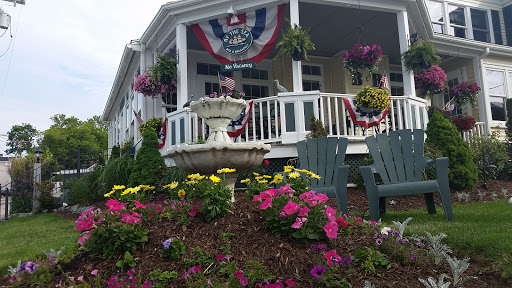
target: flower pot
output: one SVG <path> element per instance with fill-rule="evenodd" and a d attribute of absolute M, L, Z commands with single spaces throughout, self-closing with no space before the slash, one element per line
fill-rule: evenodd
<path fill-rule="evenodd" d="M 304 50 L 294 50 L 294 51 L 291 56 L 294 61 L 301 61 L 305 59 L 305 54 Z"/>
<path fill-rule="evenodd" d="M 222 96 L 217 98 L 210 98 L 206 97 L 202 98 L 197 101 L 193 101 L 190 105 L 190 109 L 195 112 L 206 121 L 206 123 L 210 128 L 210 134 L 207 140 L 207 143 L 216 142 L 226 142 L 233 143 L 227 133 L 227 126 L 234 118 L 238 117 L 243 109 L 246 108 L 246 102 L 242 99 L 235 99 L 228 96 L 226 97 Z"/>

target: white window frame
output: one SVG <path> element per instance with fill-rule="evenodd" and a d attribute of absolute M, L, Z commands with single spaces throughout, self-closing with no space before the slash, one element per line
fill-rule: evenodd
<path fill-rule="evenodd" d="M 316 75 L 302 74 L 302 80 L 317 81 L 319 82 L 320 88 L 320 92 L 325 92 L 324 82 L 324 78 L 325 72 L 323 68 L 323 64 L 311 63 L 305 63 L 307 64 L 302 64 L 302 66 L 306 65 L 311 67 L 315 66 L 320 68 L 320 71 L 321 75 Z M 303 69 L 300 70 L 304 71 Z"/>
<path fill-rule="evenodd" d="M 496 65 L 490 64 L 492 65 L 486 64 L 483 69 L 484 73 L 484 80 L 487 84 L 485 93 L 487 94 L 490 101 L 490 97 L 499 97 L 505 99 L 504 103 L 504 107 L 505 119 L 506 117 L 506 99 L 512 98 L 512 66 Z M 489 84 L 487 76 L 487 71 L 489 70 L 503 72 L 504 82 L 504 95 L 499 95 L 489 93 Z M 506 124 L 506 120 L 502 121 L 500 120 L 496 120 L 492 119 L 492 111 L 491 114 L 491 121 L 493 127 L 501 126 L 502 128 Z"/>
<path fill-rule="evenodd" d="M 454 36 L 452 27 L 462 28 L 466 28 L 466 39 L 470 39 L 474 40 L 473 28 L 471 16 L 471 9 L 481 10 L 486 12 L 487 16 L 487 24 L 490 42 L 491 43 L 495 43 L 491 11 L 493 8 L 480 5 L 473 4 L 466 1 L 455 1 L 433 0 L 428 1 L 440 3 L 443 5 L 443 18 L 444 22 L 433 21 L 429 14 L 429 19 L 432 24 L 438 24 L 443 25 L 444 34 Z M 458 6 L 464 8 L 464 13 L 466 25 L 462 26 L 451 24 L 449 20 L 449 16 L 448 5 Z M 493 10 L 499 10 L 497 7 Z M 434 32 L 434 33 L 441 34 L 441 33 Z"/>

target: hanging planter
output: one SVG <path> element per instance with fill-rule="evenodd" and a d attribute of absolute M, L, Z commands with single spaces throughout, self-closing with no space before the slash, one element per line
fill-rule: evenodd
<path fill-rule="evenodd" d="M 413 71 L 415 74 L 428 69 L 434 65 L 439 65 L 442 59 L 437 53 L 437 49 L 435 49 L 433 44 L 427 41 L 422 40 L 418 43 L 410 46 L 408 50 L 402 54 L 402 58 L 405 66 L 408 71 Z"/>
<path fill-rule="evenodd" d="M 454 99 L 456 106 L 461 108 L 468 104 L 470 104 L 473 108 L 476 104 L 478 95 L 481 89 L 476 82 L 471 82 L 465 81 L 455 85 L 454 87 L 450 89 L 449 93 L 450 97 Z"/>
<path fill-rule="evenodd" d="M 137 76 L 133 87 L 135 91 L 141 93 L 147 97 L 153 97 L 167 93 L 173 94 L 176 93 L 176 86 L 177 64 L 176 59 L 166 54 L 158 54 L 157 58 L 157 62 L 155 65 L 148 67 L 148 70 Z"/>
<path fill-rule="evenodd" d="M 452 118 L 451 120 L 452 124 L 454 124 L 460 132 L 467 131 L 473 129 L 476 123 L 474 118 L 470 116 L 458 116 L 460 117 Z"/>
<path fill-rule="evenodd" d="M 415 83 L 416 88 L 419 90 L 420 94 L 423 98 L 434 94 L 439 93 L 444 89 L 447 77 L 447 76 L 443 69 L 436 65 L 434 65 L 429 68 L 414 75 Z"/>
<path fill-rule="evenodd" d="M 311 40 L 308 34 L 309 30 L 305 30 L 300 26 L 296 25 L 292 27 L 290 22 L 287 18 L 286 20 L 288 24 L 288 29 L 283 32 L 281 40 L 275 46 L 280 48 L 278 55 L 290 55 L 294 61 L 301 61 L 305 59 L 308 60 L 307 56 L 307 52 L 311 50 L 315 50 L 315 46 Z"/>
<path fill-rule="evenodd" d="M 344 53 L 343 58 L 345 66 L 354 82 L 357 78 L 357 74 L 361 71 L 367 70 L 367 79 L 371 79 L 374 72 L 378 69 L 378 65 L 382 58 L 382 49 L 380 44 L 374 44 L 370 46 L 363 46 L 359 43 L 354 45 L 352 49 Z"/>

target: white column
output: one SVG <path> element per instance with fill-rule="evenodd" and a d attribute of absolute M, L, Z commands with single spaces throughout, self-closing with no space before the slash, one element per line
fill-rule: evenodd
<path fill-rule="evenodd" d="M 402 54 L 408 50 L 409 46 L 409 34 L 408 15 L 406 11 L 401 11 L 397 13 L 397 21 L 399 37 L 400 53 Z M 404 95 L 409 96 L 416 96 L 415 92 L 414 79 L 414 75 L 412 71 L 407 71 L 402 59 L 403 86 L 404 84 Z"/>
<path fill-rule="evenodd" d="M 473 59 L 474 63 L 475 77 L 481 89 L 478 99 L 478 104 L 480 121 L 484 121 L 484 127 L 485 137 L 487 137 L 491 131 L 492 115 L 490 104 L 490 100 L 488 92 L 486 72 L 483 63 L 483 57 L 488 56 L 488 49 L 483 55 Z"/>
<path fill-rule="evenodd" d="M 301 92 L 302 90 L 302 70 L 301 61 L 292 61 L 293 85 L 293 91 L 296 92 Z M 299 26 L 299 0 L 290 0 L 290 19 L 291 25 L 293 28 L 295 24 Z"/>
<path fill-rule="evenodd" d="M 179 110 L 188 100 L 188 85 L 187 80 L 188 76 L 187 65 L 188 61 L 187 56 L 187 45 L 186 28 L 186 24 L 181 23 L 176 26 L 176 44 L 178 61 L 177 94 L 177 106 Z"/>

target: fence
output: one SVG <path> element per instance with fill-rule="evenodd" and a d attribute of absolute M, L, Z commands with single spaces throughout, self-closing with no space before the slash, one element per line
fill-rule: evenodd
<path fill-rule="evenodd" d="M 62 188 L 64 181 L 83 175 L 92 171 L 98 166 L 104 165 L 107 159 L 107 149 L 95 148 L 77 146 L 62 154 L 49 159 L 43 159 L 41 163 L 31 163 L 27 158 L 16 159 L 11 162 L 11 182 L 0 188 L 0 219 L 8 220 L 9 215 L 16 213 L 27 213 L 33 211 L 34 201 L 34 195 L 39 195 L 39 188 L 44 189 L 48 189 L 56 204 L 62 204 L 66 199 L 66 192 Z M 21 162 L 16 164 L 16 171 L 12 168 L 15 162 Z"/>

